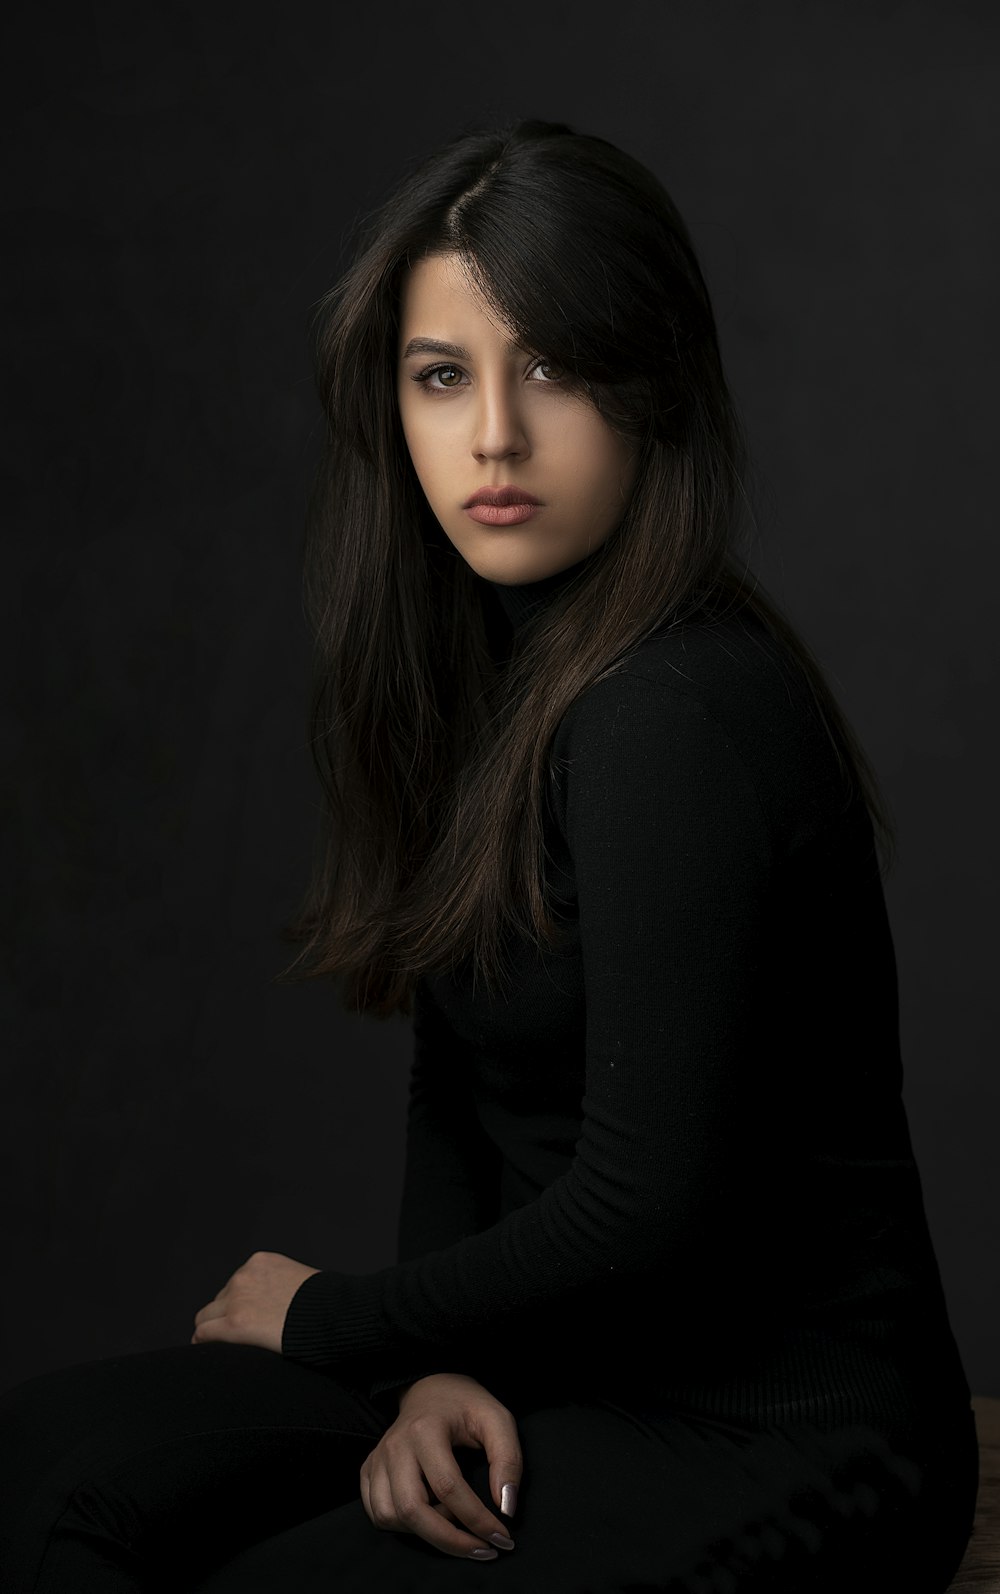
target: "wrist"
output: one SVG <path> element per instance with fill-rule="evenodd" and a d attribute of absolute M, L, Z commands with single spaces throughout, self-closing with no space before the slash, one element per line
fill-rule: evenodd
<path fill-rule="evenodd" d="M 483 1387 L 473 1375 L 459 1371 L 442 1371 L 438 1370 L 419 1377 L 400 1387 L 398 1398 L 399 1407 L 401 1411 L 406 1398 L 412 1391 L 432 1383 L 439 1387 L 454 1389 L 456 1385 L 466 1387 L 471 1386 L 481 1388 Z"/>

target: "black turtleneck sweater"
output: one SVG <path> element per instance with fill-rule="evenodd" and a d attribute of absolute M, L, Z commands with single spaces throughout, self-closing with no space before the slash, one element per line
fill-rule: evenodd
<path fill-rule="evenodd" d="M 604 1393 L 663 1412 L 682 1408 L 756 1423 L 794 1416 L 820 1421 L 896 1419 L 909 1409 L 947 1414 L 967 1405 L 970 1393 L 949 1323 L 903 1108 L 895 959 L 869 815 L 849 789 L 798 663 L 746 608 L 724 619 L 665 628 L 634 650 L 622 669 L 582 693 L 562 719 L 553 743 L 545 824 L 547 881 L 568 941 L 550 954 L 520 942 L 509 951 L 515 974 L 506 998 L 491 998 L 460 972 L 419 981 L 398 1264 L 362 1277 L 325 1269 L 303 1282 L 286 1314 L 283 1355 L 366 1382 L 377 1394 L 431 1370 L 471 1372 L 501 1396 L 530 1386 Z M 514 641 L 580 567 L 526 586 L 483 583 L 488 615 Z"/>

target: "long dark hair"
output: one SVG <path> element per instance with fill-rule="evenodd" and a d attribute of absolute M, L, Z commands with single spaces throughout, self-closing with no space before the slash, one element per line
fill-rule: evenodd
<path fill-rule="evenodd" d="M 661 626 L 748 606 L 803 667 L 850 790 L 864 799 L 888 859 L 893 851 L 892 824 L 870 765 L 811 653 L 749 571 L 740 544 L 748 523 L 747 460 L 742 431 L 725 381 L 708 293 L 686 227 L 659 180 L 613 144 L 560 123 L 524 119 L 503 129 L 466 132 L 412 171 L 376 214 L 359 225 L 354 261 L 318 307 L 318 382 L 328 421 L 327 449 L 312 498 L 306 553 L 306 597 L 317 646 L 311 741 L 326 798 L 325 822 L 307 899 L 285 934 L 305 944 L 284 977 L 337 976 L 347 1009 L 381 1017 L 410 1012 L 417 976 L 453 968 L 468 956 L 491 991 L 506 978 L 501 944 L 508 930 L 552 947 L 560 938 L 544 894 L 542 812 L 551 740 L 569 704 Z M 485 300 L 526 349 L 555 363 L 619 433 L 640 445 L 637 481 L 620 523 L 523 633 L 502 672 L 491 654 L 481 594 L 483 584 L 445 537 L 415 477 L 398 416 L 396 374 L 401 279 L 418 259 L 458 252 Z"/>

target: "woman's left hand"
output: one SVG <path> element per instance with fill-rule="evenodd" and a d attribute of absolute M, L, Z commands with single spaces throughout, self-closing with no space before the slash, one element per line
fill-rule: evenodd
<path fill-rule="evenodd" d="M 194 1319 L 196 1327 L 190 1343 L 195 1344 L 217 1340 L 256 1345 L 280 1353 L 284 1320 L 292 1298 L 304 1280 L 320 1270 L 301 1263 L 279 1253 L 257 1251 L 236 1271 L 210 1302 L 199 1310 Z"/>

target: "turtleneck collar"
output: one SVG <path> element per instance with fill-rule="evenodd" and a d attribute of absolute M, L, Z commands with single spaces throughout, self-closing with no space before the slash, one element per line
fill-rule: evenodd
<path fill-rule="evenodd" d="M 591 555 L 588 555 L 574 564 L 549 576 L 533 582 L 510 585 L 487 580 L 485 584 L 496 596 L 499 605 L 516 634 L 548 605 L 552 598 L 578 574 Z"/>

